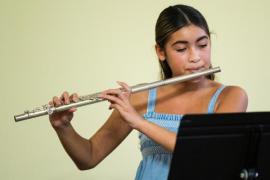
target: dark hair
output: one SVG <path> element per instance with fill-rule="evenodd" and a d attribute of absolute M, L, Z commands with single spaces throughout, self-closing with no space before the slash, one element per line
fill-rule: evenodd
<path fill-rule="evenodd" d="M 171 34 L 183 27 L 193 24 L 203 29 L 209 37 L 210 39 L 210 32 L 206 21 L 202 14 L 199 11 L 192 7 L 185 5 L 177 5 L 173 6 L 170 6 L 162 11 L 159 16 L 156 24 L 155 31 L 155 36 L 156 43 L 160 48 L 164 49 L 165 45 L 169 38 Z M 161 71 L 161 75 L 162 79 L 172 78 L 172 72 L 166 60 L 162 61 L 158 61 L 160 62 Z M 211 75 L 206 78 L 208 78 L 213 80 L 215 76 Z"/>

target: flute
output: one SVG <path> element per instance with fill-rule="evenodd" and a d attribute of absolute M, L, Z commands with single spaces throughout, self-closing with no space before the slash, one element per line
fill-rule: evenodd
<path fill-rule="evenodd" d="M 105 101 L 105 99 L 100 98 L 97 96 L 101 93 L 99 92 L 100 93 L 96 93 L 83 96 L 80 96 L 78 101 L 77 102 L 73 102 L 69 104 L 63 105 L 57 107 L 53 107 L 53 106 L 47 104 L 40 107 L 35 108 L 31 111 L 27 110 L 22 114 L 16 115 L 14 117 L 15 122 L 16 122 L 33 118 L 45 115 L 51 115 L 52 113 L 64 111 L 74 107 L 79 107 L 96 103 L 103 101 Z M 156 81 L 151 83 L 146 83 L 133 86 L 130 87 L 130 91 L 131 93 L 135 93 L 153 88 L 170 84 L 183 82 L 197 78 L 201 76 L 206 76 L 211 74 L 216 73 L 221 71 L 219 67 L 215 67 L 210 69 L 197 72 L 186 75 L 179 76 L 163 80 Z"/>

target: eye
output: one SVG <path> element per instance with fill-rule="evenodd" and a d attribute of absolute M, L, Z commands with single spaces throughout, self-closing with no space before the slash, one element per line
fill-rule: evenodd
<path fill-rule="evenodd" d="M 185 48 L 179 48 L 181 49 L 176 49 L 177 52 L 183 52 L 187 49 Z"/>
<path fill-rule="evenodd" d="M 198 46 L 201 48 L 205 48 L 208 44 L 202 44 Z"/>

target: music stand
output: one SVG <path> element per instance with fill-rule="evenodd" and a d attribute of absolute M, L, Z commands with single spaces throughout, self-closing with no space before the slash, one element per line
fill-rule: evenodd
<path fill-rule="evenodd" d="M 241 179 L 248 180 L 256 179 L 261 180 L 270 180 L 270 112 L 251 112 L 247 113 L 233 113 L 185 115 L 181 121 L 177 136 L 177 140 L 170 167 L 170 170 L 168 180 L 237 180 Z"/>

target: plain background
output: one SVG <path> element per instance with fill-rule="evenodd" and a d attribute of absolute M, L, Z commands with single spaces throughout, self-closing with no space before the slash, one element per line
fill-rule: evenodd
<path fill-rule="evenodd" d="M 268 0 L 251 1 L 241 0 L 215 1 L 211 0 L 195 1 L 190 0 L 180 1 L 148 0 L 149 1 L 113 0 L 104 1 L 96 0 L 0 0 L 0 78 L 1 82 L 0 95 L 1 104 L 0 123 L 0 180 L 19 180 L 23 179 L 54 180 L 64 179 L 69 180 L 105 180 L 134 179 L 135 173 L 141 157 L 139 150 L 138 132 L 133 131 L 123 143 L 109 156 L 93 170 L 85 171 L 79 171 L 64 151 L 54 131 L 48 121 L 48 117 L 42 117 L 26 121 L 15 123 L 13 116 L 24 111 L 47 103 L 54 95 L 58 95 L 65 90 L 72 92 L 77 92 L 82 95 L 94 93 L 105 89 L 118 87 L 115 81 L 120 80 L 132 85 L 145 82 L 151 82 L 159 79 L 159 68 L 154 49 L 154 26 L 159 13 L 168 6 L 181 3 L 193 6 L 202 12 L 207 19 L 212 35 L 212 58 L 213 66 L 221 66 L 222 72 L 217 75 L 217 80 L 227 85 L 238 85 L 245 89 L 249 97 L 249 104 L 248 111 L 269 111 L 270 103 L 268 94 L 270 90 L 269 79 L 270 75 L 269 70 L 270 64 L 269 51 L 270 13 Z M 108 109 L 108 103 L 100 103 L 94 105 L 80 108 L 76 113 L 73 122 L 75 129 L 84 137 L 90 137 L 104 123 L 111 112 Z"/>

